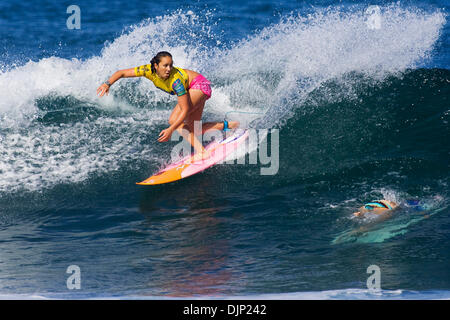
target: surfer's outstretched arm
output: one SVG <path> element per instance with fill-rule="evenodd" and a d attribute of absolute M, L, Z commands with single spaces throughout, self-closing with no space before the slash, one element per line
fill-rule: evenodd
<path fill-rule="evenodd" d="M 134 67 L 129 69 L 125 69 L 116 71 L 106 82 L 99 86 L 97 90 L 97 94 L 101 97 L 105 94 L 109 95 L 108 94 L 110 86 L 119 79 L 121 78 L 136 77 L 136 75 L 134 71 Z"/>

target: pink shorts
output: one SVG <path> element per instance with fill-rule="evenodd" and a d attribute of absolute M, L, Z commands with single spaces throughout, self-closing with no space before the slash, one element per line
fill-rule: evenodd
<path fill-rule="evenodd" d="M 200 90 L 209 98 L 207 98 L 208 100 L 211 96 L 212 90 L 210 84 L 210 83 L 203 75 L 199 74 L 198 76 L 193 79 L 190 85 L 189 89 L 195 89 Z"/>

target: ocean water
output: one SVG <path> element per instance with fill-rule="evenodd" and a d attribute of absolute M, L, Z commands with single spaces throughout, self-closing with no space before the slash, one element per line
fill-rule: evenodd
<path fill-rule="evenodd" d="M 80 7 L 80 29 L 68 29 L 68 3 L 58 1 L 20 2 L 0 0 L 0 298 L 66 298 L 171 299 L 175 298 L 230 299 L 450 299 L 450 129 L 450 54 L 449 3 L 443 0 L 411 1 L 198 1 L 108 1 L 70 3 Z M 109 97 L 97 98 L 95 89 L 115 71 L 148 63 L 153 55 L 162 49 L 172 52 L 175 65 L 200 72 L 212 81 L 213 95 L 205 107 L 203 121 L 239 120 L 257 133 L 269 129 L 258 147 L 236 154 L 243 163 L 217 165 L 197 175 L 171 184 L 151 187 L 135 186 L 170 161 L 175 142 L 157 143 L 158 133 L 165 128 L 176 99 L 155 88 L 148 80 L 142 78 L 120 79 L 111 89 Z M 400 203 L 400 208 L 388 220 L 356 219 L 351 213 L 365 202 L 382 198 Z M 261 174 L 267 163 L 250 163 L 251 156 L 260 159 L 264 140 L 277 170 L 271 174 Z M 378 266 L 380 290 L 368 289 L 369 266 Z M 408 199 L 420 200 L 423 211 L 408 205 Z M 73 274 L 69 266 L 79 267 Z"/>

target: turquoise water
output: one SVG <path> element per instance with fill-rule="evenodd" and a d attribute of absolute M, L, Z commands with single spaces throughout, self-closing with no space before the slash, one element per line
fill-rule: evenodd
<path fill-rule="evenodd" d="M 0 1 L 0 298 L 113 298 L 126 299 L 183 298 L 368 299 L 448 299 L 450 290 L 449 209 L 449 95 L 450 91 L 448 6 L 444 1 L 408 2 L 331 2 L 256 1 L 248 4 L 232 0 L 219 3 L 170 1 L 164 8 L 152 2 L 81 2 L 81 30 L 68 30 L 66 6 L 49 0 L 38 5 Z M 112 87 L 110 96 L 99 99 L 96 95 L 97 86 L 116 70 L 144 64 L 160 49 L 172 52 L 176 65 L 201 72 L 213 83 L 213 97 L 206 103 L 204 121 L 237 119 L 254 129 L 279 130 L 279 167 L 275 175 L 261 175 L 262 163 L 252 164 L 247 160 L 260 152 L 254 148 L 243 164 L 214 166 L 202 173 L 176 183 L 152 187 L 135 186 L 169 161 L 174 142 L 160 144 L 156 141 L 176 102 L 144 79 L 122 79 Z M 387 221 L 353 218 L 352 212 L 367 201 L 383 198 L 400 203 L 400 209 Z M 379 266 L 382 291 L 367 291 L 368 266 Z M 66 268 L 77 264 L 81 273 L 80 289 L 68 290 Z M 369 5 L 379 5 L 380 29 L 368 28 L 366 11 Z M 427 205 L 424 213 L 408 208 L 407 199 L 419 199 Z"/>

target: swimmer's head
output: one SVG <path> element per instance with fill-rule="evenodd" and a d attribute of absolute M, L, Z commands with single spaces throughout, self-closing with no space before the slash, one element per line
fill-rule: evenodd
<path fill-rule="evenodd" d="M 173 66 L 173 61 L 172 56 L 169 52 L 165 51 L 160 51 L 162 52 L 159 52 L 152 58 L 151 63 L 151 67 L 152 73 L 156 73 L 160 78 L 165 79 L 169 78 L 171 70 L 172 70 Z"/>
<path fill-rule="evenodd" d="M 395 209 L 398 205 L 394 202 L 386 200 L 375 200 L 373 201 L 368 203 L 359 209 L 359 211 L 353 213 L 355 216 L 360 217 L 364 215 L 365 213 L 369 213 L 382 214 L 391 210 Z"/>

